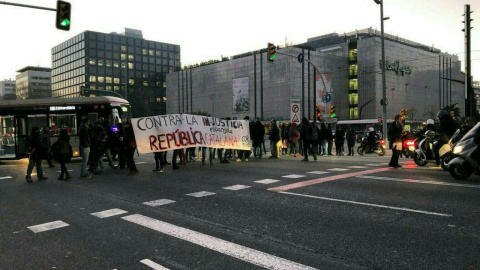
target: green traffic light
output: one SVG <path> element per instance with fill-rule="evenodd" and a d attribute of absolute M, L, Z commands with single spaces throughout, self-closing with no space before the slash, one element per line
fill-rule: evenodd
<path fill-rule="evenodd" d="M 332 114 L 331 117 L 332 118 L 336 117 L 336 114 Z"/>
<path fill-rule="evenodd" d="M 270 60 L 274 60 L 276 57 L 276 55 L 274 55 L 270 57 Z"/>
<path fill-rule="evenodd" d="M 70 21 L 67 19 L 66 19 L 62 21 L 61 24 L 63 26 L 65 26 L 70 25 Z"/>

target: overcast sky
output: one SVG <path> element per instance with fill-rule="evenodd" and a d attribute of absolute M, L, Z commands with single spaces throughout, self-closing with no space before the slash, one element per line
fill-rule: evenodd
<path fill-rule="evenodd" d="M 0 5 L 0 79 L 15 78 L 16 70 L 29 65 L 51 67 L 51 48 L 69 38 L 86 30 L 102 32 L 123 32 L 125 27 L 142 30 L 145 39 L 177 44 L 181 45 L 181 57 L 182 65 L 187 65 L 259 49 L 266 47 L 267 42 L 284 45 L 286 39 L 295 44 L 304 42 L 309 38 L 334 32 L 342 33 L 370 27 L 380 29 L 380 8 L 373 0 L 357 0 L 273 1 L 245 0 L 241 1 L 219 0 L 188 1 L 184 0 L 136 0 L 132 1 L 120 0 L 69 0 L 72 4 L 72 23 L 70 32 L 60 31 L 55 28 L 55 12 Z M 433 45 L 445 52 L 458 54 L 463 62 L 464 57 L 463 16 L 465 4 L 470 4 L 473 12 L 472 51 L 479 50 L 472 53 L 474 80 L 480 80 L 480 1 L 454 0 L 385 0 L 384 15 L 391 18 L 385 24 L 385 32 L 427 45 Z M 7 1 L 55 8 L 56 0 L 9 0 Z"/>

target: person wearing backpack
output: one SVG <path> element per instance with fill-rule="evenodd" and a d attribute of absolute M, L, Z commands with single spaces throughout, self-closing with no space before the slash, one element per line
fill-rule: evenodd
<path fill-rule="evenodd" d="M 308 151 L 309 151 L 313 154 L 314 160 L 318 160 L 311 146 L 312 140 L 313 130 L 312 126 L 309 122 L 306 117 L 303 117 L 301 123 L 299 127 L 300 131 L 300 135 L 303 141 L 303 151 L 304 159 L 301 160 L 304 161 L 309 161 L 308 158 Z"/>
<path fill-rule="evenodd" d="M 293 158 L 298 156 L 298 141 L 300 137 L 300 134 L 297 129 L 297 125 L 296 123 L 292 123 L 291 126 L 288 131 L 289 137 L 289 144 L 290 150 L 289 152 Z"/>
<path fill-rule="evenodd" d="M 73 156 L 73 152 L 72 148 L 70 144 L 70 137 L 66 129 L 60 129 L 58 140 L 52 145 L 52 150 L 54 158 L 61 166 L 61 172 L 60 176 L 58 180 L 68 181 L 71 177 L 67 169 L 65 164 L 69 162 Z"/>
<path fill-rule="evenodd" d="M 311 140 L 311 144 L 313 151 L 314 154 L 319 155 L 318 147 L 319 145 L 318 139 L 319 135 L 319 130 L 316 124 L 312 122 L 313 123 L 310 123 L 312 131 Z"/>

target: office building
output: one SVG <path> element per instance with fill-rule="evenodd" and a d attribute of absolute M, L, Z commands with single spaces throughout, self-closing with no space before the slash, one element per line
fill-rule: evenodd
<path fill-rule="evenodd" d="M 17 71 L 19 73 L 16 77 L 16 82 L 15 80 L 16 88 L 16 95 L 17 99 L 35 99 L 50 98 L 52 97 L 51 80 L 51 68 L 39 67 L 28 66 Z"/>
<path fill-rule="evenodd" d="M 81 86 L 91 90 L 90 95 L 115 95 L 110 92 L 114 92 L 126 98 L 131 104 L 133 117 L 149 115 L 164 114 L 166 101 L 165 88 L 165 74 L 180 68 L 180 46 L 161 42 L 151 41 L 144 39 L 141 31 L 126 28 L 124 33 L 119 34 L 115 33 L 108 34 L 91 31 L 86 31 L 52 48 L 52 72 L 53 96 L 57 98 L 74 97 L 80 96 Z M 125 92 L 125 83 L 128 79 L 127 90 Z"/>
<path fill-rule="evenodd" d="M 16 84 L 14 80 L 8 79 L 10 80 L 6 80 L 0 81 L 0 99 L 7 100 L 15 100 L 16 98 Z"/>

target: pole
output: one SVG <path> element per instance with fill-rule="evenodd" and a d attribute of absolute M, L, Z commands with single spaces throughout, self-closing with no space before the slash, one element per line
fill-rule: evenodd
<path fill-rule="evenodd" d="M 314 114 L 313 118 L 313 122 L 316 123 L 316 102 L 317 104 L 316 96 L 317 98 L 316 91 L 317 93 L 316 88 L 316 69 L 314 69 L 313 75 L 315 79 L 314 80 L 313 82 L 314 92 L 313 98 L 314 102 L 314 107 L 313 114 Z"/>
<path fill-rule="evenodd" d="M 382 61 L 382 97 L 383 101 L 382 103 L 383 111 L 382 132 L 382 136 L 384 140 L 386 140 L 387 128 L 387 110 L 385 101 L 386 99 L 386 84 L 385 63 L 385 55 L 384 34 L 384 25 L 383 4 L 383 0 L 381 0 L 380 4 L 381 14 L 381 39 Z"/>
<path fill-rule="evenodd" d="M 127 99 L 128 95 L 127 96 L 128 90 L 128 64 L 129 63 L 125 62 L 126 66 L 125 67 L 125 95 L 124 93 L 125 99 Z"/>
<path fill-rule="evenodd" d="M 56 11 L 56 9 L 49 8 L 37 6 L 21 4 L 6 2 L 0 1 L 0 4 L 7 5 L 23 7 L 28 8 L 44 10 L 51 11 Z"/>
<path fill-rule="evenodd" d="M 466 107 L 465 113 L 467 117 L 474 118 L 475 114 L 475 107 L 473 102 L 474 98 L 472 86 L 471 67 L 471 37 L 470 32 L 471 28 L 470 9 L 470 5 L 466 4 L 465 7 L 465 27 L 464 31 L 465 33 L 465 94 L 466 104 L 465 109 Z"/>

